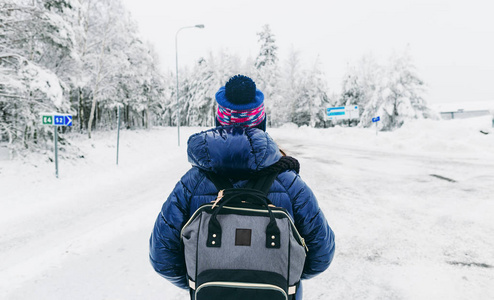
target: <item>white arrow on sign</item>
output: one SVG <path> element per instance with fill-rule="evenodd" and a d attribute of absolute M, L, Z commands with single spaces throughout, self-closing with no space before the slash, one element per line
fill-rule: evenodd
<path fill-rule="evenodd" d="M 72 126 L 72 116 L 68 115 L 70 116 L 65 116 L 65 125 L 68 126 Z"/>

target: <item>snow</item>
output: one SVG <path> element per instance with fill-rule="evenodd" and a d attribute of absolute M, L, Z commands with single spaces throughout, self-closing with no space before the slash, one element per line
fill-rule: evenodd
<path fill-rule="evenodd" d="M 494 299 L 494 219 L 494 131 L 489 117 L 443 121 L 424 120 L 407 123 L 398 131 L 377 133 L 374 129 L 336 127 L 327 129 L 299 128 L 292 124 L 268 131 L 281 148 L 301 162 L 301 177 L 313 188 L 321 207 L 336 235 L 337 250 L 333 263 L 326 272 L 304 283 L 304 299 Z M 34 154 L 11 161 L 5 148 L 0 144 L 0 299 L 187 299 L 187 293 L 175 287 L 156 274 L 148 262 L 148 241 L 154 222 L 163 202 L 178 180 L 190 166 L 187 160 L 185 143 L 188 136 L 205 128 L 181 128 L 182 146 L 178 148 L 176 127 L 120 132 L 120 163 L 116 166 L 116 131 L 96 132 L 91 140 L 76 133 L 67 136 L 79 149 L 85 158 L 73 158 L 62 151 L 59 166 L 60 179 L 54 177 L 54 166 L 45 154 Z"/>
<path fill-rule="evenodd" d="M 56 74 L 49 70 L 38 66 L 32 63 L 28 63 L 26 67 L 23 71 L 25 77 L 29 82 L 29 87 L 31 91 L 40 91 L 44 96 L 52 101 L 56 107 L 61 107 L 65 105 L 64 103 L 63 88 L 63 82 L 59 80 Z"/>

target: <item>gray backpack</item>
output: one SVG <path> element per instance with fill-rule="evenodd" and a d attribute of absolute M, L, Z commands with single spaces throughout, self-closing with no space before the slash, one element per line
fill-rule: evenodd
<path fill-rule="evenodd" d="M 248 182 L 246 188 L 234 188 L 228 180 L 211 173 L 207 175 L 220 191 L 216 200 L 199 207 L 182 229 L 181 236 L 183 242 L 191 299 L 197 300 L 220 299 L 234 299 L 279 300 L 295 299 L 295 294 L 299 284 L 304 265 L 306 253 L 305 241 L 299 234 L 289 213 L 283 208 L 274 207 L 266 196 L 277 174 L 271 174 Z"/>

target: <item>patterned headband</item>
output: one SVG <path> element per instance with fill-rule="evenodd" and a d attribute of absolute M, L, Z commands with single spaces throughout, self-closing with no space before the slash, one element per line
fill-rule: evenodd
<path fill-rule="evenodd" d="M 264 120 L 265 116 L 264 104 L 262 102 L 261 105 L 257 107 L 252 109 L 242 110 L 236 110 L 227 108 L 222 106 L 218 103 L 217 116 L 218 121 L 222 125 L 227 125 L 238 124 L 244 126 L 250 127 L 254 127 L 261 123 Z"/>

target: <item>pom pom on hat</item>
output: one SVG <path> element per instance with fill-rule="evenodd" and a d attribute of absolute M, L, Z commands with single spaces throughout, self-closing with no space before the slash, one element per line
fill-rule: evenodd
<path fill-rule="evenodd" d="M 241 75 L 234 75 L 225 85 L 225 96 L 229 102 L 236 104 L 246 104 L 255 101 L 256 91 L 256 86 L 253 80 L 247 76 Z"/>

